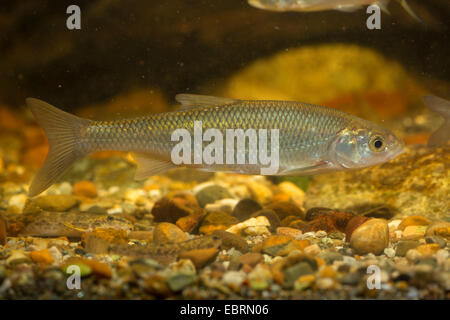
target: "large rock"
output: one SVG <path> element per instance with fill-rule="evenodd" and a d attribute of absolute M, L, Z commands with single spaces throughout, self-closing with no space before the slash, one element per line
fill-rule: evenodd
<path fill-rule="evenodd" d="M 424 146 L 407 147 L 406 153 L 391 161 L 377 166 L 353 171 L 343 171 L 330 174 L 315 176 L 311 182 L 307 192 L 305 208 L 319 207 L 344 208 L 348 209 L 381 206 L 390 207 L 396 213 L 396 217 L 402 217 L 412 215 L 418 215 L 433 219 L 439 218 L 449 221 L 450 203 L 450 166 L 450 146 L 431 149 Z"/>

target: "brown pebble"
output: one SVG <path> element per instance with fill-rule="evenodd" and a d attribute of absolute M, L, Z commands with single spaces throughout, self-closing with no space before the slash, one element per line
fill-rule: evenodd
<path fill-rule="evenodd" d="M 177 226 L 170 223 L 164 222 L 159 224 L 155 227 L 153 238 L 153 242 L 158 243 L 169 243 L 180 242 L 188 240 L 188 236 Z"/>
<path fill-rule="evenodd" d="M 347 242 L 349 242 L 352 234 L 356 228 L 357 228 L 365 222 L 369 220 L 369 218 L 362 216 L 355 216 L 349 221 L 345 229 L 346 239 Z"/>
<path fill-rule="evenodd" d="M 448 240 L 450 240 L 450 224 L 449 222 L 441 221 L 436 221 L 429 225 L 426 232 L 426 236 L 432 236 L 434 235 L 442 237 Z"/>
<path fill-rule="evenodd" d="M 350 246 L 354 249 L 357 254 L 363 254 L 372 253 L 376 255 L 382 254 L 384 250 L 389 244 L 389 230 L 388 225 L 386 220 L 382 219 L 376 219 L 374 218 L 367 221 L 354 230 L 351 236 L 350 241 Z"/>
<path fill-rule="evenodd" d="M 247 253 L 239 257 L 239 262 L 243 265 L 248 265 L 252 267 L 252 268 L 256 266 L 259 263 L 263 261 L 263 255 L 259 253 Z"/>
<path fill-rule="evenodd" d="M 269 221 L 270 225 L 269 230 L 273 232 L 274 231 L 280 226 L 280 220 L 278 216 L 273 210 L 268 209 L 264 209 L 253 213 L 252 217 L 265 216 Z"/>
<path fill-rule="evenodd" d="M 107 253 L 108 249 L 111 244 L 120 244 L 127 243 L 127 234 L 125 230 L 109 229 L 98 228 L 91 232 L 86 232 L 82 234 L 82 242 L 84 246 L 86 251 L 90 253 L 99 254 Z"/>
<path fill-rule="evenodd" d="M 168 197 L 163 197 L 155 203 L 153 207 L 151 212 L 154 217 L 154 222 L 167 222 L 176 223 L 176 221 L 182 217 L 187 216 L 193 213 L 193 210 L 188 207 L 181 204 L 176 200 L 169 199 Z"/>
<path fill-rule="evenodd" d="M 205 249 L 198 249 L 187 251 L 181 252 L 179 256 L 180 259 L 188 259 L 192 261 L 196 268 L 200 268 L 213 261 L 217 255 L 219 251 L 217 248 L 209 248 Z"/>
<path fill-rule="evenodd" d="M 290 202 L 277 202 L 269 205 L 264 208 L 269 209 L 270 209 L 274 211 L 278 216 L 280 220 L 283 220 L 285 217 L 290 216 L 295 216 L 299 217 L 302 219 L 306 218 L 305 217 L 305 212 L 300 208 L 294 204 Z"/>
<path fill-rule="evenodd" d="M 430 220 L 427 219 L 427 218 L 420 216 L 408 216 L 398 225 L 397 229 L 403 231 L 406 227 L 411 226 L 426 226 L 430 224 Z"/>
<path fill-rule="evenodd" d="M 243 253 L 247 253 L 249 249 L 247 241 L 242 237 L 238 235 L 222 230 L 217 230 L 212 233 L 213 236 L 216 236 L 222 240 L 221 249 L 224 250 L 228 250 L 232 248 L 234 248 L 239 251 Z"/>
<path fill-rule="evenodd" d="M 84 197 L 93 198 L 97 197 L 98 192 L 96 187 L 92 182 L 88 181 L 80 181 L 76 183 L 75 183 L 72 191 L 75 196 L 79 196 Z"/>

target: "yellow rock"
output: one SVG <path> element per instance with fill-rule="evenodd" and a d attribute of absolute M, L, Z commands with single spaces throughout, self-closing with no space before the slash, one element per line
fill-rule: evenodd
<path fill-rule="evenodd" d="M 425 226 L 407 226 L 403 231 L 402 238 L 412 240 L 416 240 L 422 238 L 425 234 L 427 227 Z"/>
<path fill-rule="evenodd" d="M 164 222 L 158 224 L 155 229 L 153 237 L 153 241 L 156 243 L 161 243 L 180 242 L 188 240 L 188 236 L 177 226 L 173 224 Z"/>
<path fill-rule="evenodd" d="M 328 44 L 313 46 L 304 46 L 283 51 L 271 57 L 259 60 L 250 65 L 230 79 L 221 94 L 232 98 L 290 100 L 320 104 L 340 97 L 351 96 L 356 93 L 373 92 L 376 98 L 361 97 L 364 102 L 365 109 L 355 103 L 343 103 L 345 111 L 364 116 L 366 110 L 369 117 L 373 115 L 373 109 L 366 107 L 375 104 L 378 111 L 384 106 L 380 101 L 380 97 L 389 97 L 389 108 L 383 107 L 390 113 L 404 111 L 408 104 L 407 97 L 412 96 L 419 98 L 420 89 L 411 79 L 399 63 L 387 59 L 373 50 L 355 45 L 337 44 Z M 398 99 L 395 95 L 399 92 L 404 94 Z"/>
<path fill-rule="evenodd" d="M 385 248 L 389 245 L 389 230 L 388 225 L 386 220 L 382 219 L 370 219 L 355 229 L 351 236 L 350 243 L 351 247 L 355 250 L 356 253 L 361 255 L 371 253 L 378 255 L 382 253 Z"/>
<path fill-rule="evenodd" d="M 285 194 L 290 198 L 288 199 L 292 201 L 298 206 L 302 208 L 305 200 L 305 195 L 304 191 L 291 182 L 287 181 L 286 181 L 279 184 L 278 187 L 282 194 Z"/>
<path fill-rule="evenodd" d="M 426 231 L 426 236 L 430 236 L 435 235 L 443 237 L 447 239 L 448 240 L 450 240 L 450 224 L 449 222 L 441 221 L 437 221 L 439 222 L 435 222 L 428 226 L 427 230 Z"/>
<path fill-rule="evenodd" d="M 422 216 L 408 216 L 401 222 L 397 228 L 399 230 L 404 230 L 406 227 L 411 226 L 426 226 L 430 224 L 430 220 Z"/>
<path fill-rule="evenodd" d="M 441 249 L 439 244 L 432 243 L 434 244 L 426 244 L 416 247 L 416 250 L 422 254 L 422 256 L 426 257 L 431 256 Z"/>
<path fill-rule="evenodd" d="M 88 181 L 78 181 L 73 187 L 73 194 L 77 196 L 81 196 L 90 198 L 94 198 L 97 197 L 97 189 L 95 185 L 92 182 Z"/>
<path fill-rule="evenodd" d="M 54 262 L 55 261 L 53 257 L 52 257 L 50 253 L 47 249 L 45 249 L 38 251 L 34 251 L 30 252 L 30 257 L 34 262 L 39 263 L 46 264 L 50 264 Z"/>

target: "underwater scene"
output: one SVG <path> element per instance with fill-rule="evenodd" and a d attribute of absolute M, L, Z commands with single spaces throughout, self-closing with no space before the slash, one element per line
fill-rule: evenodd
<path fill-rule="evenodd" d="M 38 299 L 77 300 L 119 299 L 218 300 L 450 300 L 450 2 L 446 0 L 240 0 L 62 1 L 26 0 L 0 3 L 0 300 Z M 198 314 L 201 309 L 186 310 L 184 314 Z"/>

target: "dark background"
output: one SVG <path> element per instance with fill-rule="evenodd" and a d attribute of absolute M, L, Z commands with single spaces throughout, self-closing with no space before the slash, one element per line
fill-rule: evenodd
<path fill-rule="evenodd" d="M 57 1 L 24 0 L 20 1 L 2 1 L 0 5 L 0 102 L 13 106 L 23 106 L 25 96 L 39 97 L 56 105 L 77 107 L 107 100 L 133 87 L 158 87 L 171 101 L 176 93 L 198 90 L 202 85 L 217 86 L 227 77 L 257 58 L 266 56 L 286 48 L 318 43 L 340 42 L 355 43 L 374 48 L 403 64 L 405 68 L 447 99 L 450 94 L 448 86 L 435 87 L 433 81 L 446 83 L 450 78 L 449 65 L 450 47 L 449 42 L 450 1 L 446 0 L 408 0 L 409 4 L 425 23 L 419 24 L 409 16 L 395 0 L 389 4 L 391 15 L 382 14 L 382 30 L 370 31 L 366 28 L 367 15 L 364 9 L 349 14 L 335 11 L 308 13 L 289 12 L 285 13 L 270 12 L 250 7 L 245 0 L 138 0 L 116 1 L 109 0 Z M 81 30 L 70 31 L 66 27 L 66 7 L 74 3 L 81 7 Z"/>

